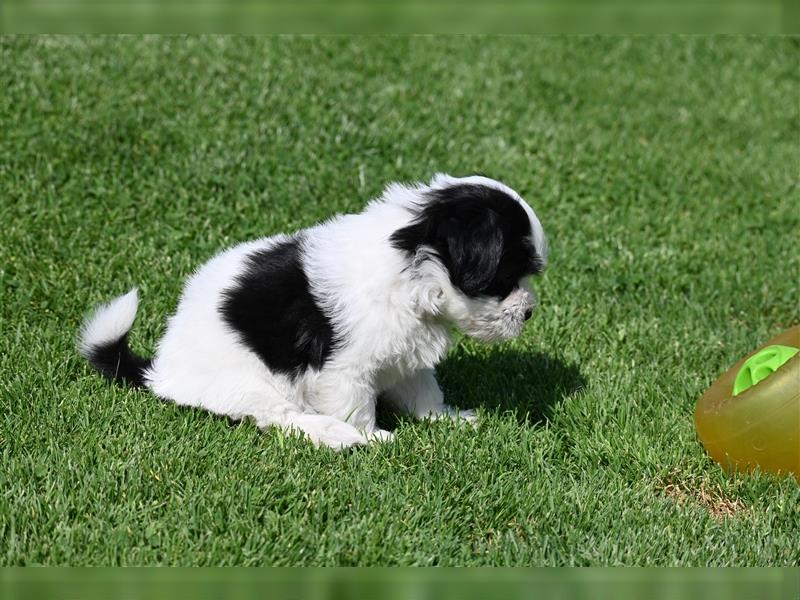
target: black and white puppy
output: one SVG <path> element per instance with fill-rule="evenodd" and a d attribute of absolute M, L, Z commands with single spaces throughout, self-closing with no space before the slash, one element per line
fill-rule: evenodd
<path fill-rule="evenodd" d="M 98 308 L 82 327 L 80 353 L 107 378 L 146 387 L 162 398 L 239 419 L 250 416 L 262 429 L 271 426 L 303 432 L 315 443 L 340 448 L 392 436 L 376 427 L 376 397 L 380 393 L 400 411 L 419 418 L 476 419 L 472 411 L 457 411 L 446 405 L 432 368 L 446 355 L 453 325 L 478 340 L 495 341 L 518 336 L 535 305 L 529 279 L 543 270 L 547 261 L 547 243 L 538 216 L 518 194 L 500 182 L 480 176 L 460 178 L 439 174 L 427 185 L 391 184 L 359 214 L 340 216 L 292 235 L 278 235 L 240 244 L 215 256 L 190 277 L 153 360 L 132 354 L 126 341 L 139 305 L 136 289 Z"/>

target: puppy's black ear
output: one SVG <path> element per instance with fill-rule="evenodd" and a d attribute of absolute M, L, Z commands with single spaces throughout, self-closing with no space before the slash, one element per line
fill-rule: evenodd
<path fill-rule="evenodd" d="M 468 295 L 475 296 L 484 293 L 496 277 L 504 252 L 505 236 L 514 233 L 516 220 L 527 225 L 527 216 L 514 200 L 500 191 L 477 185 L 456 185 L 432 191 L 427 194 L 427 203 L 412 222 L 391 234 L 390 241 L 394 247 L 415 255 L 421 247 L 430 248 L 448 271 L 452 284 Z M 512 212 L 515 208 L 521 216 Z"/>
<path fill-rule="evenodd" d="M 439 228 L 439 237 L 446 249 L 446 256 L 442 256 L 450 273 L 452 282 L 467 295 L 476 295 L 483 291 L 494 279 L 503 253 L 504 240 L 497 213 L 491 210 L 482 210 L 475 213 L 452 216 L 444 221 Z"/>

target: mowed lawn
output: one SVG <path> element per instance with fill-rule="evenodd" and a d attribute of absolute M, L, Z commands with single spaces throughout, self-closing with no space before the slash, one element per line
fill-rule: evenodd
<path fill-rule="evenodd" d="M 797 39 L 778 38 L 405 37 L 148 38 L 4 37 L 0 46 L 0 563 L 9 565 L 800 565 L 800 488 L 795 480 L 761 475 L 730 476 L 708 458 L 695 435 L 692 418 L 696 398 L 742 355 L 800 320 L 800 107 Z M 389 181 L 426 179 L 438 171 L 487 174 L 508 182 L 533 204 L 551 240 L 551 268 L 535 283 L 541 305 L 520 339 L 492 347 L 459 338 L 438 373 L 450 403 L 479 410 L 479 428 L 412 422 L 383 412 L 382 421 L 397 430 L 394 442 L 338 453 L 255 427 L 164 403 L 145 392 L 108 386 L 74 352 L 76 331 L 90 307 L 139 285 L 142 305 L 130 340 L 137 351 L 151 354 L 189 273 L 216 252 L 238 241 L 305 227 L 338 212 L 357 211 Z"/>

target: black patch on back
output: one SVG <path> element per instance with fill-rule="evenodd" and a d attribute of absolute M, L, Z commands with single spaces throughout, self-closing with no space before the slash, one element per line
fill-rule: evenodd
<path fill-rule="evenodd" d="M 500 190 L 479 184 L 459 184 L 428 192 L 429 200 L 411 224 L 393 233 L 390 239 L 393 246 L 413 255 L 421 245 L 433 249 L 449 273 L 451 282 L 469 296 L 489 296 L 504 298 L 515 288 L 522 276 L 539 274 L 545 265 L 539 251 L 530 243 L 531 224 L 523 207 L 512 197 Z"/>
<path fill-rule="evenodd" d="M 224 292 L 219 308 L 223 320 L 238 333 L 243 343 L 260 357 L 270 370 L 295 377 L 309 368 L 320 370 L 335 346 L 334 332 L 329 318 L 323 312 L 311 293 L 308 279 L 303 269 L 300 241 L 294 238 L 267 249 L 257 251 L 248 256 L 245 272 L 236 278 L 236 284 Z"/>

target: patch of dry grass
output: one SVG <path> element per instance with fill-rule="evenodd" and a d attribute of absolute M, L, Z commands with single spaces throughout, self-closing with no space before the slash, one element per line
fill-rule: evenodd
<path fill-rule="evenodd" d="M 674 471 L 669 478 L 659 488 L 666 496 L 680 505 L 692 505 L 702 507 L 712 516 L 720 521 L 738 516 L 748 511 L 748 507 L 741 499 L 733 497 L 724 491 L 718 483 L 712 483 L 705 481 L 698 477 L 692 477 L 688 478 Z"/>

